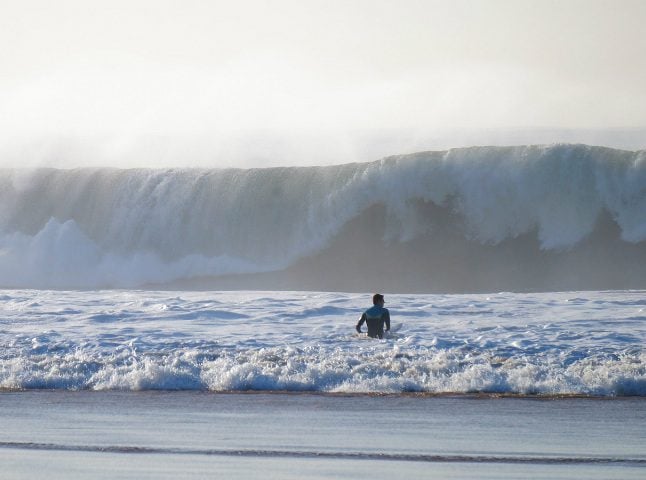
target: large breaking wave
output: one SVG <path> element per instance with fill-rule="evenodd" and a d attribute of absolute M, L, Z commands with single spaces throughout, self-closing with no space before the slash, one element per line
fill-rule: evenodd
<path fill-rule="evenodd" d="M 633 152 L 581 145 L 478 147 L 391 157 L 371 163 L 319 167 L 252 169 L 5 169 L 0 171 L 0 285 L 7 287 L 126 287 L 175 282 L 174 285 L 270 288 L 445 291 L 580 288 L 644 288 L 646 279 L 646 151 Z"/>

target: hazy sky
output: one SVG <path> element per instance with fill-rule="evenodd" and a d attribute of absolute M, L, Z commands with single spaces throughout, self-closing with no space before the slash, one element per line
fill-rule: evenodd
<path fill-rule="evenodd" d="M 243 1 L 83 0 L 0 0 L 0 164 L 89 165 L 244 165 L 306 164 L 367 160 L 373 155 L 482 142 L 491 143 L 519 140 L 545 142 L 563 140 L 562 128 L 576 141 L 578 131 L 584 141 L 595 132 L 637 131 L 642 137 L 646 129 L 646 0 L 444 0 Z"/>

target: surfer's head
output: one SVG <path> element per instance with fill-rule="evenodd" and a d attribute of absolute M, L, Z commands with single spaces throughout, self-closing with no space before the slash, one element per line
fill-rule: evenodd
<path fill-rule="evenodd" d="M 377 305 L 385 303 L 384 297 L 382 294 L 378 294 L 378 293 L 373 295 L 373 305 Z"/>

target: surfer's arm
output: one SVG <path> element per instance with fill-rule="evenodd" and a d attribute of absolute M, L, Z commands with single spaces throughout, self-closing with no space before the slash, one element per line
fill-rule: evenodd
<path fill-rule="evenodd" d="M 366 320 L 367 318 L 365 313 L 363 313 L 359 321 L 356 326 L 356 329 L 358 333 L 361 333 L 361 327 Z"/>
<path fill-rule="evenodd" d="M 385 310 L 384 316 L 384 320 L 386 327 L 386 331 L 389 331 L 390 329 L 390 317 L 389 312 L 386 308 Z"/>

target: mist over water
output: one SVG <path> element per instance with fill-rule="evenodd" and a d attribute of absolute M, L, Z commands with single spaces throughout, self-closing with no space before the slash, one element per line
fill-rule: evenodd
<path fill-rule="evenodd" d="M 635 152 L 580 145 L 466 148 L 391 157 L 376 162 L 317 167 L 292 167 L 257 169 L 4 169 L 0 173 L 0 286 L 9 287 L 62 288 L 128 287 L 149 285 L 194 288 L 265 288 L 363 291 L 375 289 L 394 291 L 471 291 L 640 288 L 646 287 L 646 161 L 644 150 Z"/>
<path fill-rule="evenodd" d="M 55 5 L 39 0 L 6 5 L 0 22 L 1 60 L 4 67 L 0 82 L 0 165 L 4 167 L 110 167 L 129 168 L 310 166 L 372 161 L 389 155 L 481 145 L 581 143 L 633 150 L 646 148 L 645 42 L 641 30 L 646 8 L 640 0 L 623 0 L 620 9 L 603 0 L 574 0 L 557 6 L 528 0 L 472 1 L 335 2 L 282 0 L 275 2 L 248 0 L 234 3 L 221 1 L 157 4 L 149 0 L 117 1 L 91 7 L 78 0 L 65 0 Z"/>

